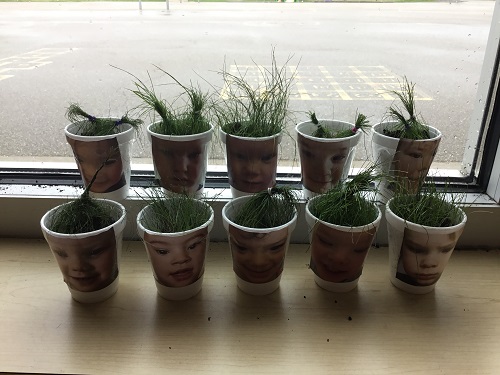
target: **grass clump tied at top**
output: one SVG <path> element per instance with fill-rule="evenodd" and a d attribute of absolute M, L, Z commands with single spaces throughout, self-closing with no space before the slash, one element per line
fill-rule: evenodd
<path fill-rule="evenodd" d="M 296 214 L 297 210 L 296 206 L 298 201 L 295 191 L 288 187 L 274 187 L 267 190 L 254 194 L 239 207 L 232 220 L 235 224 L 250 228 L 271 228 L 283 225 L 291 221 Z"/>
<path fill-rule="evenodd" d="M 194 198 L 186 194 L 169 195 L 161 189 L 156 188 L 149 192 L 146 199 L 149 200 L 150 214 L 142 216 L 141 223 L 146 229 L 160 233 L 175 233 L 190 230 L 199 227 L 208 221 L 213 213 L 210 206 L 203 201 Z"/>
<path fill-rule="evenodd" d="M 254 63 L 257 71 L 257 76 L 251 75 L 248 70 L 243 71 L 236 67 L 236 73 L 231 73 L 225 66 L 221 73 L 224 85 L 215 113 L 218 123 L 222 130 L 228 134 L 245 137 L 265 137 L 275 135 L 285 130 L 290 114 L 288 107 L 291 90 L 295 77 L 295 73 L 288 74 L 287 65 L 291 58 L 280 68 L 277 64 L 273 49 L 271 67 L 265 67 Z M 255 87 L 251 84 L 250 80 L 256 80 Z"/>
<path fill-rule="evenodd" d="M 354 227 L 366 225 L 374 221 L 378 215 L 378 211 L 374 203 L 375 198 L 373 182 L 383 177 L 375 172 L 377 166 L 370 166 L 356 175 L 350 180 L 343 180 L 323 194 L 314 199 L 311 203 L 309 210 L 314 216 L 323 221 L 340 226 Z"/>
<path fill-rule="evenodd" d="M 129 118 L 126 114 L 119 119 L 105 118 L 99 118 L 91 115 L 86 112 L 76 103 L 72 103 L 67 109 L 66 114 L 67 119 L 76 125 L 78 134 L 84 136 L 103 136 L 117 134 L 124 130 L 119 127 L 123 124 L 128 124 L 137 131 L 143 122 L 142 120 Z"/>
<path fill-rule="evenodd" d="M 165 135 L 189 135 L 203 133 L 211 129 L 208 117 L 209 105 L 211 96 L 209 92 L 203 92 L 200 86 L 194 86 L 192 83 L 188 86 L 181 84 L 174 76 L 157 66 L 154 66 L 170 78 L 179 86 L 183 89 L 183 92 L 173 100 L 169 102 L 163 99 L 157 94 L 149 72 L 148 74 L 150 85 L 145 83 L 137 77 L 128 72 L 126 72 L 135 78 L 134 84 L 136 89 L 130 90 L 143 102 L 135 109 L 139 110 L 140 116 L 148 116 L 152 117 L 155 123 L 151 129 L 154 132 Z M 174 106 L 179 100 L 183 103 L 178 106 Z M 158 115 L 160 120 L 156 121 Z"/>
<path fill-rule="evenodd" d="M 415 96 L 414 92 L 415 84 L 411 82 L 404 76 L 404 81 L 400 85 L 402 91 L 391 91 L 391 93 L 395 94 L 402 104 L 402 108 L 396 105 L 391 106 L 388 111 L 388 118 L 396 123 L 388 128 L 383 131 L 385 135 L 396 138 L 403 138 L 417 140 L 430 138 L 429 126 L 424 124 L 424 122 L 416 112 L 415 101 Z"/>
<path fill-rule="evenodd" d="M 369 122 L 366 116 L 361 113 L 357 113 L 356 116 L 354 127 L 350 129 L 344 129 L 335 131 L 324 126 L 317 118 L 315 112 L 310 111 L 309 113 L 310 120 L 313 124 L 317 125 L 317 128 L 312 134 L 313 137 L 322 138 L 343 138 L 352 136 L 356 134 L 358 130 L 366 132 L 366 129 L 370 128 Z"/>
<path fill-rule="evenodd" d="M 459 224 L 463 219 L 463 212 L 459 207 L 464 198 L 464 194 L 460 193 L 456 194 L 452 193 L 448 193 L 446 187 L 443 191 L 438 189 L 433 181 L 422 184 L 415 195 L 399 191 L 390 202 L 390 208 L 394 214 L 407 221 L 424 226 L 435 227 L 449 227 Z"/>
<path fill-rule="evenodd" d="M 100 171 L 105 166 L 106 160 L 96 172 L 87 187 L 79 198 L 69 203 L 60 206 L 53 213 L 47 226 L 51 231 L 64 234 L 77 234 L 95 231 L 111 225 L 120 217 L 121 213 L 116 206 L 104 201 L 95 199 L 90 196 L 90 189 Z"/>

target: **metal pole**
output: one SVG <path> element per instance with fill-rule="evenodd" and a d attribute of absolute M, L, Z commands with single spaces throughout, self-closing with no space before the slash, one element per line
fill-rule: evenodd
<path fill-rule="evenodd" d="M 142 13 L 142 0 L 139 0 L 139 9 Z"/>
<path fill-rule="evenodd" d="M 168 12 L 169 10 L 169 0 L 166 0 L 166 6 Z"/>

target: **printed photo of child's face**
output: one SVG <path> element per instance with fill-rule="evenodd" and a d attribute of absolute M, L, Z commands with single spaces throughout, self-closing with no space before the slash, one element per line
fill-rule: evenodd
<path fill-rule="evenodd" d="M 123 163 L 116 138 L 91 142 L 86 142 L 77 140 L 67 139 L 72 147 L 75 159 L 83 179 L 86 186 L 90 183 L 94 174 L 104 163 L 104 167 L 100 170 L 95 181 L 92 186 L 91 191 L 95 193 L 104 193 L 114 191 L 122 187 L 126 184 L 123 168 Z"/>
<path fill-rule="evenodd" d="M 375 228 L 359 233 L 341 231 L 318 222 L 313 230 L 311 245 L 311 268 L 317 276 L 326 281 L 338 283 L 354 281 L 361 276 L 364 262 L 369 249 L 372 243 L 376 230 Z"/>
<path fill-rule="evenodd" d="M 441 276 L 459 238 L 461 231 L 456 233 L 448 234 L 434 234 L 430 235 L 427 233 L 414 231 L 406 228 L 400 254 L 399 265 L 402 265 L 405 274 L 397 275 L 398 278 L 413 285 L 426 286 L 435 284 Z"/>
<path fill-rule="evenodd" d="M 278 144 L 276 139 L 272 139 L 258 142 L 250 142 L 229 136 L 227 136 L 226 141 L 228 172 L 229 182 L 231 186 L 240 191 L 250 193 L 254 193 L 262 191 L 270 187 L 274 186 L 276 179 L 276 173 L 278 157 Z"/>
<path fill-rule="evenodd" d="M 437 150 L 440 140 L 438 139 L 434 141 L 422 142 L 406 139 L 399 139 L 398 146 L 393 161 L 392 169 L 393 169 L 399 183 L 405 188 L 412 192 L 416 192 L 420 184 L 427 175 Z"/>
<path fill-rule="evenodd" d="M 203 187 L 204 179 L 204 175 L 206 171 L 206 143 L 201 140 L 196 140 L 181 142 L 160 139 L 156 137 L 152 137 L 152 153 L 156 169 L 160 178 L 160 183 L 163 188 L 176 193 L 193 193 L 199 190 Z"/>
<path fill-rule="evenodd" d="M 229 228 L 229 240 L 233 261 L 233 269 L 237 276 L 246 281 L 252 283 L 266 283 L 274 280 L 283 272 L 284 262 L 286 253 L 288 234 L 288 227 L 277 231 L 263 234 L 246 232 L 230 225 Z"/>
<path fill-rule="evenodd" d="M 344 166 L 349 156 L 349 141 L 333 143 L 323 142 L 316 142 L 298 134 L 298 143 L 301 166 L 302 179 L 303 186 L 310 191 L 321 194 L 338 183 L 342 176 Z"/>
<path fill-rule="evenodd" d="M 118 275 L 118 267 L 116 241 L 114 231 L 112 228 L 110 230 L 91 237 L 80 239 L 68 237 L 64 238 L 56 237 L 49 234 L 45 233 L 47 241 L 63 275 L 64 280 L 71 289 L 82 292 L 91 292 L 100 290 L 108 286 L 115 280 Z"/>
<path fill-rule="evenodd" d="M 187 286 L 195 282 L 203 275 L 208 232 L 206 227 L 187 236 L 171 237 L 162 236 L 145 233 L 144 238 L 154 272 L 156 280 L 163 285 L 170 287 L 182 287 Z"/>

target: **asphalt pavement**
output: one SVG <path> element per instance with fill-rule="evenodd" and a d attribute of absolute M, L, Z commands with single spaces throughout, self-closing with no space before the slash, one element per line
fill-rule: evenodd
<path fill-rule="evenodd" d="M 413 3 L 207 3 L 171 1 L 161 2 L 0 3 L 0 160 L 68 160 L 70 150 L 64 138 L 65 111 L 70 102 L 78 102 L 87 111 L 99 116 L 120 115 L 138 105 L 138 100 L 129 90 L 133 88 L 133 78 L 116 66 L 146 80 L 149 73 L 161 96 L 171 100 L 179 90 L 155 65 L 169 72 L 182 82 L 199 82 L 201 86 L 216 91 L 222 85 L 220 73 L 223 67 L 247 69 L 249 76 L 257 74 L 257 65 L 269 66 L 273 47 L 279 64 L 288 61 L 289 71 L 297 74 L 290 107 L 295 113 L 288 130 L 292 136 L 283 143 L 283 163 L 294 158 L 294 125 L 306 119 L 306 111 L 313 110 L 321 117 L 352 121 L 357 110 L 366 114 L 373 123 L 379 122 L 395 98 L 388 91 L 398 88 L 403 76 L 416 83 L 417 108 L 427 122 L 443 131 L 443 139 L 436 160 L 445 163 L 461 162 L 474 103 L 494 6 L 494 1 Z M 145 138 L 134 146 L 135 160 L 147 162 L 150 158 L 149 143 Z M 357 160 L 365 160 L 369 155 L 369 138 L 358 147 Z M 222 154 L 216 146 L 212 153 L 213 159 L 222 160 Z"/>

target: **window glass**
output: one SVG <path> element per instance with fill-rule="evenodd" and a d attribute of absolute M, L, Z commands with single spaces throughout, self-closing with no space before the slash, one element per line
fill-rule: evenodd
<path fill-rule="evenodd" d="M 164 3 L 143 3 L 141 13 L 137 4 L 87 3 L 38 3 L 0 4 L 0 102 L 2 117 L 0 132 L 0 159 L 5 167 L 10 162 L 43 162 L 44 167 L 55 161 L 62 167 L 76 167 L 62 129 L 66 126 L 65 109 L 74 101 L 94 116 L 120 116 L 141 103 L 132 93 L 134 78 L 128 72 L 148 83 L 150 78 L 161 98 L 173 101 L 180 88 L 154 65 L 161 67 L 185 84 L 200 84 L 202 88 L 219 93 L 222 83 L 220 72 L 224 66 L 232 72 L 238 67 L 250 80 L 258 80 L 258 66 L 270 66 L 272 47 L 278 64 L 288 63 L 289 74 L 297 74 L 290 102 L 293 117 L 287 130 L 293 138 L 283 137 L 279 164 L 281 168 L 296 166 L 292 171 L 299 172 L 294 129 L 296 123 L 307 119 L 306 111 L 315 111 L 318 117 L 354 121 L 356 111 L 366 114 L 373 125 L 381 120 L 396 97 L 389 91 L 397 90 L 404 77 L 416 84 L 417 110 L 429 124 L 441 130 L 443 137 L 432 168 L 459 170 L 461 166 L 492 18 L 495 1 L 471 1 L 467 2 L 378 3 L 172 3 L 168 12 Z M 133 146 L 134 168 L 152 171 L 150 143 L 143 131 L 142 139 Z M 224 155 L 216 137 L 210 151 L 210 170 L 224 170 Z M 358 146 L 355 158 L 359 165 L 370 157 L 369 139 L 365 138 Z M 153 120 L 143 117 L 146 125 Z"/>

